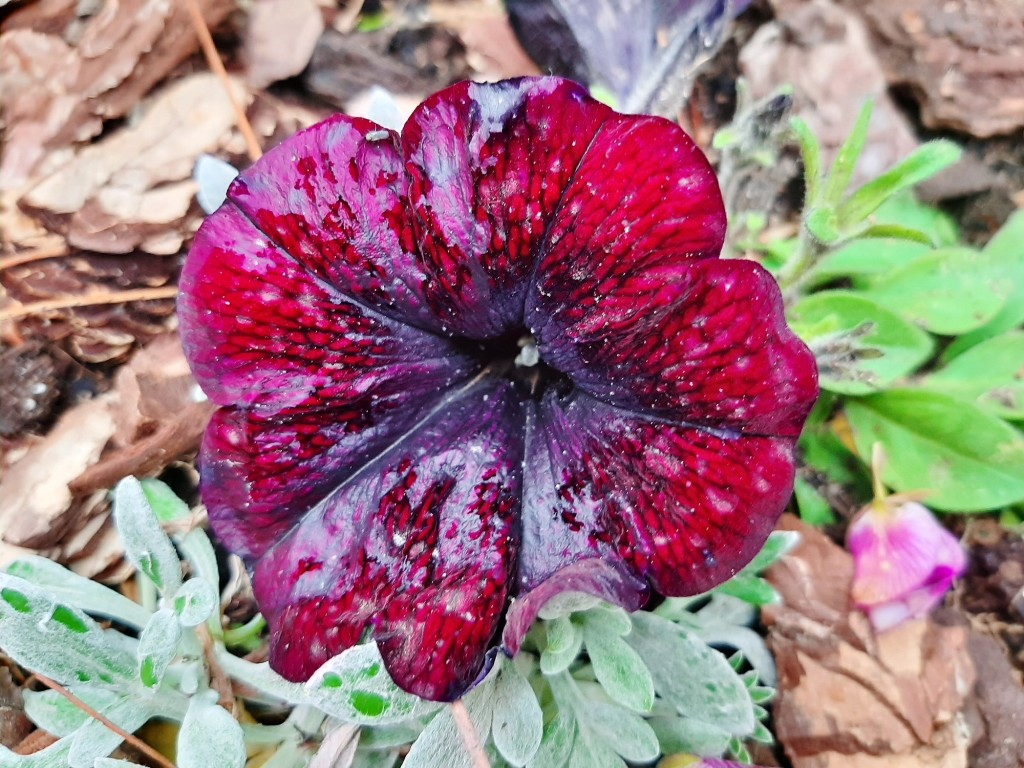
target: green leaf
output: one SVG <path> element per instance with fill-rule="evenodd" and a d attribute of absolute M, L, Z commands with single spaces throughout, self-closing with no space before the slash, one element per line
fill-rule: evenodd
<path fill-rule="evenodd" d="M 789 552 L 799 545 L 801 539 L 800 534 L 794 531 L 773 531 L 769 536 L 761 550 L 744 570 L 743 573 L 754 574 L 760 573 L 778 561 Z"/>
<path fill-rule="evenodd" d="M 93 620 L 76 608 L 60 604 L 40 588 L 22 579 L 6 574 L 0 574 L 0 645 L 6 654 L 26 668 L 40 673 L 66 685 L 89 682 L 104 685 L 124 685 L 130 688 L 136 677 L 136 665 L 134 657 L 104 633 Z"/>
<path fill-rule="evenodd" d="M 512 660 L 502 660 L 493 695 L 493 719 L 491 730 L 493 741 L 500 754 L 513 766 L 524 766 L 535 756 L 541 744 L 543 732 L 543 715 L 535 694 L 529 683 Z"/>
<path fill-rule="evenodd" d="M 944 367 L 920 380 L 923 387 L 974 403 L 983 409 L 1005 419 L 1024 419 L 1024 331 L 1011 331 L 980 343 L 954 359 Z"/>
<path fill-rule="evenodd" d="M 209 691 L 202 695 L 193 696 L 181 726 L 177 741 L 177 764 L 179 768 L 243 768 L 246 762 L 246 752 L 243 733 L 240 725 L 234 716 L 216 703 L 216 692 Z"/>
<path fill-rule="evenodd" d="M 833 281 L 839 278 L 850 277 L 854 279 L 854 284 L 860 287 L 863 282 L 860 278 L 881 276 L 891 270 L 911 263 L 917 258 L 931 252 L 931 247 L 915 242 L 904 240 L 872 238 L 857 238 L 830 251 L 818 261 L 808 274 L 808 284 L 814 286 Z"/>
<path fill-rule="evenodd" d="M 841 229 L 863 221 L 892 196 L 930 178 L 958 161 L 963 152 L 955 143 L 945 140 L 934 140 L 921 145 L 895 167 L 863 185 L 838 207 L 838 218 Z"/>
<path fill-rule="evenodd" d="M 712 724 L 734 735 L 744 737 L 753 732 L 755 725 L 749 691 L 724 657 L 695 635 L 673 623 L 648 613 L 639 612 L 632 615 L 634 629 L 626 639 L 640 655 L 651 673 L 657 693 L 676 708 L 679 713 Z"/>
<path fill-rule="evenodd" d="M 147 688 L 154 688 L 159 684 L 176 653 L 178 644 L 182 634 L 182 629 L 175 612 L 169 609 L 163 609 L 155 612 L 140 636 L 137 652 L 140 679 Z"/>
<path fill-rule="evenodd" d="M 1024 499 L 1024 436 L 1005 422 L 968 403 L 938 393 L 913 390 L 894 390 L 849 401 L 846 410 L 859 453 L 864 461 L 869 461 L 873 444 L 877 441 L 883 444 L 888 461 L 883 477 L 885 483 L 898 491 L 929 490 L 927 504 L 942 511 L 969 512 L 993 509 Z"/>
<path fill-rule="evenodd" d="M 330 660 L 318 669 L 304 686 L 309 701 L 329 715 L 347 722 L 369 725 L 396 723 L 430 713 L 441 705 L 423 700 L 398 688 L 385 670 L 376 643 L 370 642 L 350 648 Z"/>
<path fill-rule="evenodd" d="M 138 480 L 133 477 L 126 477 L 117 484 L 114 493 L 114 521 L 125 547 L 125 554 L 135 567 L 152 581 L 164 596 L 173 595 L 181 585 L 181 567 L 179 559 L 170 540 L 163 531 Z"/>
<path fill-rule="evenodd" d="M 836 517 L 829 504 L 822 495 L 805 480 L 797 475 L 794 485 L 794 492 L 800 517 L 807 524 L 819 527 L 836 523 Z"/>
<path fill-rule="evenodd" d="M 955 335 L 976 329 L 987 323 L 999 312 L 1011 289 L 1011 283 L 984 254 L 967 248 L 944 248 L 929 253 L 875 281 L 864 294 L 868 298 L 894 311 L 907 320 L 937 334 Z"/>
<path fill-rule="evenodd" d="M 814 238 L 825 244 L 832 244 L 838 242 L 841 237 L 837 224 L 835 213 L 831 208 L 823 207 L 813 209 L 806 215 L 804 223 L 807 229 Z"/>
<path fill-rule="evenodd" d="M 1012 215 L 981 252 L 995 271 L 1004 276 L 1012 286 L 1008 299 L 994 317 L 982 327 L 953 341 L 943 354 L 943 359 L 948 360 L 981 342 L 1024 324 L 1024 246 L 1024 211 L 1018 211 Z"/>
<path fill-rule="evenodd" d="M 821 147 L 816 137 L 804 120 L 794 116 L 791 120 L 791 126 L 799 144 L 804 170 L 805 185 L 806 191 L 804 208 L 810 208 L 819 205 L 822 185 Z"/>
<path fill-rule="evenodd" d="M 779 601 L 779 595 L 768 582 L 757 576 L 741 573 L 719 586 L 717 590 L 723 593 L 737 598 L 751 605 L 762 606 L 773 604 Z"/>
<path fill-rule="evenodd" d="M 879 303 L 855 293 L 843 291 L 828 291 L 808 295 L 792 307 L 789 314 L 794 326 L 814 327 L 804 338 L 819 357 L 819 375 L 822 388 L 844 394 L 863 394 L 883 388 L 919 367 L 932 355 L 933 343 L 928 335 Z"/>
<path fill-rule="evenodd" d="M 624 641 L 621 636 L 600 623 L 588 612 L 585 616 L 583 631 L 584 641 L 596 678 L 611 699 L 635 711 L 649 712 L 654 702 L 654 685 L 649 671 L 637 652 Z"/>
<path fill-rule="evenodd" d="M 829 174 L 825 194 L 825 201 L 833 207 L 838 206 L 844 197 L 866 142 L 874 103 L 869 100 L 865 102 L 849 135 L 846 140 L 840 148 Z"/>
<path fill-rule="evenodd" d="M 862 232 L 857 233 L 858 237 L 889 239 L 914 242 L 927 246 L 935 245 L 930 236 L 926 233 L 907 227 L 896 224 L 875 224 L 867 226 Z"/>

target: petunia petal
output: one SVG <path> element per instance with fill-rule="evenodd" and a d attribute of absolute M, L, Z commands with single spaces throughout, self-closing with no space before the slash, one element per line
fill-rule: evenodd
<path fill-rule="evenodd" d="M 397 146 L 397 135 L 365 119 L 336 115 L 294 135 L 239 175 L 228 191 L 228 198 L 271 240 L 316 276 L 332 284 L 339 291 L 390 316 L 438 331 L 441 325 L 423 302 L 423 288 L 426 278 L 417 255 L 404 194 L 405 182 L 404 164 Z"/>
<path fill-rule="evenodd" d="M 564 191 L 602 123 L 615 113 L 590 97 L 582 86 L 559 78 L 524 78 L 492 84 L 459 83 L 428 98 L 411 116 L 401 136 L 410 176 L 409 192 L 428 278 L 425 295 L 436 313 L 454 332 L 478 339 L 498 336 L 521 325 L 523 302 L 545 231 L 561 202 Z"/>
<path fill-rule="evenodd" d="M 534 588 L 569 563 L 596 556 L 613 563 L 621 561 L 665 595 L 675 596 L 702 593 L 731 577 L 757 554 L 788 501 L 794 471 L 794 439 L 728 434 L 661 421 L 604 404 L 582 394 L 559 399 L 552 395 L 543 400 L 540 420 L 551 448 L 535 438 L 527 447 L 520 581 L 522 592 Z M 544 452 L 551 468 L 540 489 L 531 471 Z"/>
<path fill-rule="evenodd" d="M 201 491 L 214 532 L 225 546 L 251 563 L 281 539 L 305 513 L 354 472 L 428 415 L 444 393 L 405 402 L 400 395 L 351 401 L 349 407 L 325 411 L 305 410 L 277 412 L 266 418 L 259 410 L 221 408 L 213 415 L 200 451 Z"/>
<path fill-rule="evenodd" d="M 812 353 L 787 327 L 778 286 L 765 270 L 749 260 L 685 260 L 663 268 L 640 269 L 607 279 L 599 277 L 604 265 L 594 265 L 593 271 L 559 273 L 558 282 L 539 292 L 546 319 L 533 325 L 541 357 L 599 399 L 628 408 L 650 411 L 675 420 L 755 434 L 797 436 L 817 395 L 816 367 Z M 562 296 L 554 286 L 563 283 L 573 287 Z"/>
<path fill-rule="evenodd" d="M 395 322 L 346 299 L 270 243 L 238 210 L 226 205 L 206 220 L 198 233 L 181 280 L 190 287 L 179 300 L 182 341 L 198 383 L 217 405 L 261 407 L 266 413 L 296 407 L 309 409 L 350 408 L 353 403 L 401 395 L 408 403 L 434 396 L 436 392 L 466 378 L 476 366 L 443 338 Z"/>
<path fill-rule="evenodd" d="M 304 680 L 327 659 L 360 640 L 366 630 L 377 640 L 387 669 L 399 686 L 426 699 L 447 700 L 457 697 L 476 681 L 501 619 L 512 583 L 518 549 L 517 518 L 523 458 L 515 436 L 521 428 L 522 409 L 509 384 L 485 378 L 439 408 L 436 414 L 314 508 L 290 534 L 255 564 L 254 591 L 271 631 L 271 665 L 289 680 Z"/>
<path fill-rule="evenodd" d="M 727 230 L 724 205 L 712 167 L 698 147 L 677 125 L 661 118 L 615 115 L 608 119 L 589 147 L 564 192 L 558 211 L 551 223 L 538 269 L 536 284 L 526 300 L 526 323 L 536 333 L 556 335 L 559 328 L 574 324 L 584 315 L 601 314 L 608 294 L 614 292 L 619 303 L 630 297 L 648 311 L 659 287 L 675 280 L 679 269 L 694 259 L 718 256 Z"/>

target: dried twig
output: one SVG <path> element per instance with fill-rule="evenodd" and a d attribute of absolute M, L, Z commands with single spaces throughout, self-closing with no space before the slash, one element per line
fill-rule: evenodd
<path fill-rule="evenodd" d="M 474 725 L 461 699 L 455 701 L 450 704 L 451 713 L 466 749 L 472 759 L 474 768 L 490 768 L 489 760 L 484 750 Z"/>
<path fill-rule="evenodd" d="M 84 295 L 19 304 L 0 310 L 0 321 L 10 320 L 54 310 L 158 299 L 172 298 L 178 294 L 177 286 L 161 286 L 159 287 L 107 292 L 89 293 Z"/>
<path fill-rule="evenodd" d="M 254 162 L 262 156 L 262 149 L 242 106 L 237 99 L 231 85 L 229 77 L 217 51 L 209 29 L 204 19 L 197 0 L 185 0 L 193 25 L 198 36 L 201 47 L 211 69 L 221 81 L 235 113 L 237 125 L 244 138 L 250 159 Z"/>
<path fill-rule="evenodd" d="M 83 712 L 101 723 L 144 754 L 162 768 L 175 768 L 173 763 L 149 745 L 123 729 L 87 704 L 58 683 L 37 672 L 33 676 L 45 685 L 65 698 Z"/>
<path fill-rule="evenodd" d="M 69 252 L 66 245 L 62 239 L 61 241 L 0 257 L 0 271 L 9 268 L 34 261 L 66 255 Z"/>

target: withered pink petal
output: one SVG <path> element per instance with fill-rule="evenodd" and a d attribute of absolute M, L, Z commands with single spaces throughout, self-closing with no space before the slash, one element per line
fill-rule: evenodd
<path fill-rule="evenodd" d="M 511 657 L 517 653 L 523 640 L 543 606 L 556 596 L 570 592 L 588 594 L 632 611 L 640 608 L 648 597 L 649 590 L 645 581 L 637 577 L 629 568 L 617 563 L 595 558 L 579 560 L 562 568 L 530 590 L 519 594 L 513 601 L 507 612 L 507 622 L 502 635 L 502 647 Z"/>
<path fill-rule="evenodd" d="M 351 408 L 353 404 L 399 396 L 413 404 L 465 379 L 478 365 L 462 355 L 447 340 L 394 321 L 345 298 L 268 241 L 244 215 L 227 203 L 205 221 L 197 234 L 181 279 L 189 288 L 181 293 L 178 304 L 183 346 L 198 382 L 212 401 L 218 405 L 260 407 L 265 413 L 299 407 L 315 410 Z"/>
<path fill-rule="evenodd" d="M 254 591 L 271 631 L 270 665 L 289 680 L 303 680 L 329 658 L 359 641 L 365 633 L 376 639 L 389 674 L 404 689 L 434 701 L 458 697 L 476 680 L 497 632 L 513 581 L 519 545 L 517 515 L 522 478 L 521 443 L 514 438 L 522 426 L 521 406 L 509 384 L 487 378 L 448 400 L 424 423 L 351 478 L 305 516 L 297 527 L 255 564 Z"/>
<path fill-rule="evenodd" d="M 459 83 L 428 98 L 413 113 L 403 131 L 402 141 L 410 178 L 409 193 L 428 280 L 425 290 L 431 306 L 449 329 L 472 338 L 490 338 L 521 326 L 523 304 L 547 228 L 562 201 L 563 193 L 603 122 L 615 113 L 590 97 L 582 86 L 559 78 L 524 78 L 493 84 Z"/>
<path fill-rule="evenodd" d="M 787 327 L 779 289 L 770 274 L 752 261 L 676 259 L 674 263 L 650 268 L 638 267 L 607 278 L 600 249 L 589 266 L 581 255 L 574 266 L 561 264 L 541 271 L 534 329 L 542 357 L 600 400 L 701 426 L 738 430 L 748 434 L 797 436 L 817 396 L 817 368 L 811 351 Z"/>
<path fill-rule="evenodd" d="M 868 613 L 877 630 L 892 628 L 908 618 L 923 616 L 935 606 L 967 567 L 966 555 L 958 539 L 943 526 L 926 507 L 916 502 L 898 502 L 882 501 L 868 505 L 847 529 L 847 544 L 854 558 L 855 571 L 852 592 L 853 601 Z"/>
<path fill-rule="evenodd" d="M 528 441 L 520 561 L 521 590 L 534 588 L 569 563 L 595 556 L 614 564 L 623 563 L 666 596 L 692 595 L 711 589 L 741 570 L 760 550 L 789 499 L 794 473 L 795 438 L 721 433 L 668 422 L 604 404 L 580 393 L 561 399 L 546 397 L 537 424 L 550 434 Z M 543 452 L 550 468 L 544 475 L 533 474 Z"/>
<path fill-rule="evenodd" d="M 404 163 L 397 146 L 397 135 L 365 119 L 337 115 L 300 132 L 266 153 L 259 163 L 242 172 L 228 189 L 228 197 L 266 236 L 314 274 L 346 296 L 377 309 L 387 315 L 436 331 L 440 326 L 435 315 L 425 306 L 423 294 L 424 275 L 416 249 L 406 201 Z"/>

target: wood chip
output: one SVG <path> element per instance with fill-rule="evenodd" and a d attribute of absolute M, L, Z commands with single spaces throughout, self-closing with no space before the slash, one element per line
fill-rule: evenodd
<path fill-rule="evenodd" d="M 35 548 L 52 546 L 60 540 L 69 526 L 68 514 L 72 506 L 73 497 L 69 484 L 99 459 L 101 452 L 114 432 L 113 406 L 117 395 L 108 393 L 69 409 L 46 436 L 7 470 L 0 484 L 0 534 L 6 543 Z"/>
<path fill-rule="evenodd" d="M 244 53 L 247 67 L 246 79 L 250 87 L 257 89 L 264 88 L 271 84 L 300 74 L 308 65 L 317 42 L 325 28 L 323 17 L 319 5 L 313 0 L 257 0 L 250 8 L 244 36 Z M 282 46 L 282 40 L 286 40 L 288 44 Z"/>
<path fill-rule="evenodd" d="M 158 243 L 161 253 L 175 253 L 198 222 L 198 210 L 193 204 L 196 186 L 191 177 L 195 160 L 203 153 L 217 152 L 234 125 L 234 113 L 218 79 L 210 73 L 195 74 L 160 91 L 146 103 L 141 120 L 77 151 L 72 159 L 30 189 L 21 204 L 33 212 L 47 216 L 75 247 L 96 251 L 122 254 Z M 238 87 L 235 95 L 244 100 L 242 89 Z M 185 220 L 191 209 L 196 220 Z M 167 239 L 171 231 L 178 236 Z"/>
<path fill-rule="evenodd" d="M 782 604 L 765 608 L 763 618 L 770 629 L 769 642 L 779 667 L 779 690 L 774 712 L 777 734 L 795 768 L 934 768 L 966 768 L 968 739 L 962 725 L 962 713 L 976 673 L 967 650 L 967 632 L 963 627 L 941 626 L 930 620 L 908 622 L 880 636 L 875 636 L 864 616 L 849 605 L 849 591 L 852 578 L 852 557 L 820 532 L 787 515 L 781 527 L 800 531 L 804 543 L 767 574 L 782 597 Z"/>
<path fill-rule="evenodd" d="M 127 115 L 153 87 L 196 50 L 199 44 L 183 3 L 164 0 L 122 0 L 104 3 L 99 12 L 89 18 L 76 18 L 68 12 L 76 3 L 36 3 L 10 14 L 0 38 L 0 80 L 5 84 L 0 94 L 6 124 L 5 151 L 0 167 L 0 185 L 5 189 L 18 189 L 31 179 L 34 168 L 50 152 L 99 135 L 104 121 Z M 210 26 L 218 25 L 235 6 L 234 0 L 199 0 L 205 19 Z"/>
<path fill-rule="evenodd" d="M 918 145 L 913 131 L 888 94 L 888 82 L 872 48 L 870 38 L 863 22 L 857 15 L 826 0 L 811 2 L 791 2 L 779 5 L 777 20 L 761 27 L 741 51 L 740 66 L 754 99 L 767 97 L 783 84 L 793 85 L 794 112 L 807 122 L 812 132 L 821 141 L 826 161 L 831 162 L 850 131 L 865 100 L 873 99 L 875 106 L 866 146 L 853 181 L 861 183 L 875 177 L 902 159 Z"/>

